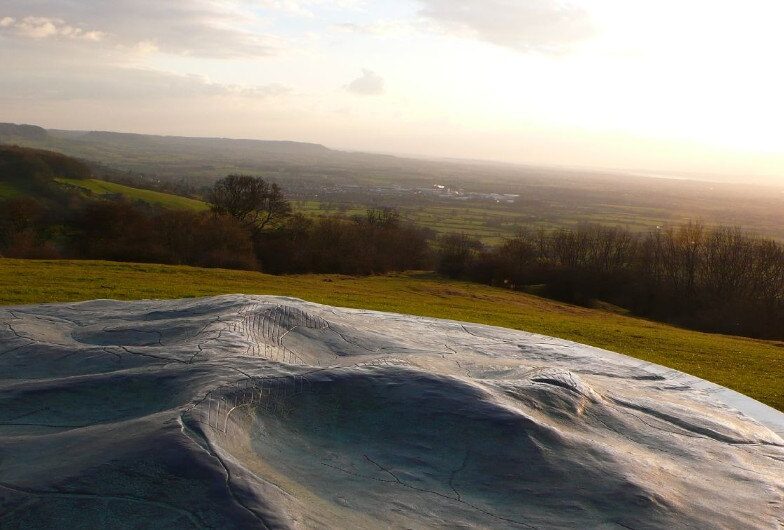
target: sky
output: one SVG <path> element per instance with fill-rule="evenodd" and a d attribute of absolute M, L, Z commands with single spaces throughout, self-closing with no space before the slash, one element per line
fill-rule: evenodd
<path fill-rule="evenodd" d="M 0 5 L 0 121 L 38 124 L 49 128 L 126 131 L 141 133 L 312 141 L 338 149 L 574 167 L 632 170 L 651 173 L 717 174 L 738 180 L 784 182 L 784 70 L 782 66 L 784 2 L 776 0 L 434 0 L 3 0 Z"/>

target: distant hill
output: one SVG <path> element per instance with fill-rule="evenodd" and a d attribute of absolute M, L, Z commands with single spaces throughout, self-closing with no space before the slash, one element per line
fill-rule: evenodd
<path fill-rule="evenodd" d="M 0 146 L 0 198 L 23 194 L 28 195 L 56 195 L 58 190 L 54 179 L 59 177 L 75 180 L 87 179 L 92 175 L 88 166 L 80 161 L 55 152 L 14 146 Z"/>
<path fill-rule="evenodd" d="M 32 125 L 0 124 L 0 142 L 54 151 L 83 160 L 92 169 L 94 178 L 191 197 L 199 196 L 218 179 L 233 173 L 260 175 L 281 185 L 289 198 L 322 213 L 331 211 L 381 205 L 399 208 L 406 217 L 440 230 L 482 235 L 486 241 L 497 242 L 524 227 L 552 229 L 591 222 L 645 231 L 698 218 L 708 223 L 738 225 L 755 232 L 784 240 L 784 190 L 780 188 L 647 177 L 608 172 L 497 164 L 474 161 L 413 159 L 389 155 L 339 151 L 314 143 L 150 135 L 97 131 L 46 130 Z M 518 197 L 512 202 L 493 200 L 501 193 Z M 445 186 L 454 192 L 434 194 L 434 186 Z"/>
<path fill-rule="evenodd" d="M 136 201 L 171 209 L 194 210 L 203 210 L 207 208 L 206 203 L 186 197 L 144 189 L 139 189 L 94 178 L 90 167 L 85 162 L 51 151 L 14 146 L 0 145 L 0 200 L 20 196 L 27 196 L 62 202 L 75 193 L 84 198 L 98 198 L 123 197 L 131 201 Z"/>
<path fill-rule="evenodd" d="M 430 180 L 435 172 L 444 176 L 459 173 L 468 174 L 465 169 L 454 171 L 458 165 L 441 162 L 408 159 L 379 154 L 345 152 L 331 149 L 319 144 L 302 142 L 200 137 L 166 136 L 100 131 L 46 130 L 32 125 L 0 124 L 0 143 L 52 150 L 71 156 L 93 161 L 113 170 L 136 175 L 144 175 L 164 180 L 178 180 L 186 177 L 194 186 L 209 185 L 216 179 L 232 172 L 262 174 L 282 183 L 290 190 L 302 185 L 305 189 L 313 184 L 346 186 L 359 185 L 379 185 L 378 178 L 421 183 Z"/>
<path fill-rule="evenodd" d="M 13 142 L 18 139 L 39 140 L 39 141 L 48 139 L 48 134 L 46 130 L 40 127 L 32 125 L 23 125 L 8 123 L 0 123 L 0 143 L 8 144 Z"/>
<path fill-rule="evenodd" d="M 333 151 L 322 145 L 313 143 L 286 141 L 274 141 L 243 139 L 233 139 L 214 137 L 191 137 L 152 135 L 103 131 L 48 130 L 38 126 L 25 124 L 0 123 L 0 144 L 11 144 L 21 141 L 32 141 L 54 143 L 64 140 L 77 141 L 84 144 L 104 144 L 137 148 L 174 149 L 202 148 L 207 147 L 255 149 L 261 152 L 310 155 L 323 155 Z"/>
<path fill-rule="evenodd" d="M 461 160 L 442 160 L 407 158 L 385 154 L 339 151 L 316 143 L 211 137 L 166 136 L 104 131 L 75 131 L 5 123 L 0 125 L 0 143 L 12 144 L 55 151 L 99 164 L 104 168 L 122 173 L 170 182 L 186 180 L 195 188 L 209 186 L 216 180 L 231 173 L 260 174 L 281 184 L 294 196 L 313 196 L 335 188 L 343 190 L 361 188 L 429 187 L 436 183 L 494 192 L 513 193 L 520 187 L 551 187 L 595 190 L 597 182 L 614 189 L 621 181 L 626 185 L 647 185 L 655 179 L 602 172 L 573 170 Z"/>
<path fill-rule="evenodd" d="M 261 152 L 270 153 L 298 154 L 303 155 L 326 154 L 332 151 L 320 144 L 285 141 L 273 141 L 219 138 L 211 138 L 151 135 L 102 131 L 80 131 L 50 130 L 47 134 L 54 138 L 68 139 L 88 143 L 103 144 L 151 149 L 171 149 L 214 148 L 255 149 Z"/>
<path fill-rule="evenodd" d="M 82 179 L 91 177 L 91 170 L 84 162 L 56 152 L 15 146 L 0 145 L 0 179 L 6 180 L 31 178 L 36 176 L 49 177 L 61 177 L 75 179 Z"/>

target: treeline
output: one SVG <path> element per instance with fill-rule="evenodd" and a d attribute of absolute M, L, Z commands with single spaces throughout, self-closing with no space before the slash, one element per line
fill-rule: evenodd
<path fill-rule="evenodd" d="M 35 198 L 18 196 L 0 203 L 0 256 L 22 258 L 46 258 L 99 259 L 119 261 L 149 262 L 200 266 L 251 269 L 257 267 L 252 245 L 245 229 L 232 218 L 204 213 L 164 210 L 125 200 L 85 200 L 73 197 L 66 208 L 57 207 Z"/>
<path fill-rule="evenodd" d="M 784 246 L 772 240 L 748 235 L 738 228 L 721 227 L 709 228 L 699 223 L 689 223 L 678 227 L 637 234 L 624 229 L 586 225 L 573 230 L 543 231 L 524 231 L 499 247 L 487 249 L 476 241 L 462 235 L 451 235 L 440 238 L 436 270 L 447 276 L 532 292 L 572 303 L 590 305 L 600 301 L 621 307 L 636 315 L 702 330 L 773 339 L 784 339 Z"/>
<path fill-rule="evenodd" d="M 260 232 L 256 239 L 256 246 L 262 269 L 271 273 L 337 273 L 353 275 L 363 275 L 398 271 L 432 269 L 432 258 L 427 231 L 402 221 L 395 210 L 383 209 L 370 209 L 365 216 L 348 217 L 337 215 L 324 218 L 312 219 L 296 214 L 278 229 Z"/>
<path fill-rule="evenodd" d="M 72 179 L 83 179 L 90 178 L 91 174 L 90 168 L 84 163 L 80 161 L 55 152 L 14 146 L 0 145 L 0 188 L 5 187 L 27 194 L 31 194 L 44 199 L 60 199 L 63 193 L 52 183 L 57 176 Z M 2 189 L 0 189 L 0 196 L 2 196 Z"/>
<path fill-rule="evenodd" d="M 116 198 L 110 200 L 84 197 L 69 190 L 61 190 L 57 200 L 47 197 L 20 196 L 0 201 L 0 256 L 24 258 L 68 258 L 160 263 L 256 270 L 277 274 L 314 272 L 323 273 L 368 274 L 427 268 L 432 258 L 426 232 L 402 221 L 395 210 L 370 209 L 366 215 L 349 218 L 344 216 L 311 219 L 292 214 L 290 206 L 278 187 L 259 178 L 243 176 L 230 176 L 218 182 L 208 196 L 212 210 L 205 212 L 173 211 Z"/>
<path fill-rule="evenodd" d="M 232 175 L 217 182 L 205 195 L 210 211 L 174 211 L 120 198 L 97 198 L 58 184 L 55 177 L 90 178 L 90 169 L 85 164 L 55 153 L 12 147 L 0 147 L 0 193 L 14 195 L 0 202 L 0 257 L 98 259 L 258 270 L 275 274 L 304 273 L 372 274 L 408 270 L 433 270 L 445 276 L 525 291 L 581 305 L 613 305 L 640 316 L 702 330 L 784 340 L 784 246 L 772 240 L 752 236 L 736 228 L 709 228 L 697 223 L 639 234 L 618 228 L 585 225 L 573 230 L 526 231 L 492 249 L 466 236 L 453 234 L 439 238 L 433 246 L 433 232 L 403 221 L 395 209 L 369 209 L 364 215 L 311 218 L 293 212 L 281 188 L 259 177 Z"/>
<path fill-rule="evenodd" d="M 90 178 L 91 174 L 90 169 L 84 162 L 56 152 L 37 149 L 26 148 L 12 145 L 0 145 L 0 173 L 4 180 L 17 180 L 44 186 L 55 177 L 60 177 L 80 179 Z"/>

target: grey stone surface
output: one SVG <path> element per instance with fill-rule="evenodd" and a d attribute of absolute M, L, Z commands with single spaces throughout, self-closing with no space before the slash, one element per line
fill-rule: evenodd
<path fill-rule="evenodd" d="M 734 392 L 672 370 L 613 353 L 549 337 L 473 324 L 329 307 L 281 297 L 226 296 L 206 299 L 122 303 L 110 301 L 0 308 L 0 528 L 376 528 L 381 527 L 614 528 L 780 528 L 784 523 L 784 414 Z"/>

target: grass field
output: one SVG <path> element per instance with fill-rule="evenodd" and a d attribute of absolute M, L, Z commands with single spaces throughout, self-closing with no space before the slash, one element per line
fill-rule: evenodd
<path fill-rule="evenodd" d="M 23 192 L 12 183 L 8 182 L 0 182 L 0 200 L 15 197 Z"/>
<path fill-rule="evenodd" d="M 514 237 L 521 228 L 542 229 L 572 228 L 585 222 L 626 228 L 633 231 L 646 232 L 660 225 L 685 221 L 686 217 L 670 217 L 664 210 L 637 208 L 619 208 L 606 204 L 601 214 L 589 209 L 566 212 L 544 211 L 539 210 L 526 212 L 512 206 L 464 202 L 452 206 L 435 204 L 410 207 L 400 206 L 399 210 L 404 219 L 432 229 L 438 234 L 453 233 L 463 233 L 490 245 L 498 244 L 507 238 Z M 348 205 L 339 210 L 335 205 L 316 201 L 294 201 L 292 204 L 295 210 L 311 217 L 324 216 L 339 213 L 347 215 L 364 215 L 367 207 L 358 204 Z"/>
<path fill-rule="evenodd" d="M 192 210 L 197 211 L 206 210 L 208 206 L 204 202 L 186 197 L 144 189 L 135 188 L 111 182 L 94 179 L 87 179 L 83 180 L 75 179 L 57 178 L 56 182 L 85 190 L 95 195 L 101 195 L 116 194 L 121 195 L 129 199 L 157 205 L 171 209 Z"/>
<path fill-rule="evenodd" d="M 443 280 L 424 273 L 416 273 L 358 278 L 329 275 L 275 276 L 252 272 L 156 265 L 87 261 L 47 261 L 0 259 L 0 304 L 18 304 L 74 301 L 98 298 L 131 299 L 193 297 L 230 293 L 287 295 L 331 305 L 389 311 L 482 323 L 544 334 L 604 348 L 674 368 L 731 388 L 784 411 L 784 344 L 690 331 L 612 313 L 572 306 L 521 293 L 467 283 Z"/>

